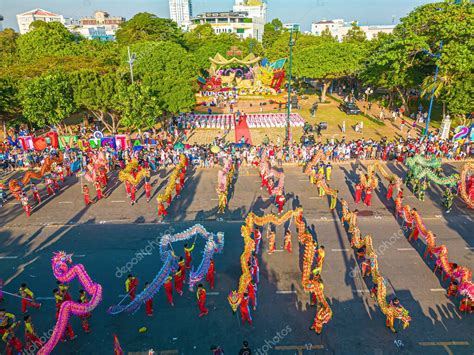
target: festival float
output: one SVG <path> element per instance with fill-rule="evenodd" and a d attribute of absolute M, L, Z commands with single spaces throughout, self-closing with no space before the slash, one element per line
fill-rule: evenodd
<path fill-rule="evenodd" d="M 460 183 L 460 195 L 463 200 L 469 208 L 474 209 L 474 175 L 471 174 L 474 170 L 474 164 L 471 162 L 467 162 L 463 167 L 461 172 Z"/>
<path fill-rule="evenodd" d="M 454 174 L 448 177 L 442 176 L 441 160 L 434 157 L 429 160 L 420 155 L 416 155 L 406 159 L 406 165 L 408 168 L 414 179 L 418 181 L 426 178 L 430 181 L 438 185 L 447 186 L 451 187 L 455 186 L 459 180 L 459 174 Z"/>
<path fill-rule="evenodd" d="M 351 237 L 351 247 L 357 249 L 365 248 L 365 256 L 370 262 L 370 273 L 372 277 L 372 280 L 376 286 L 375 298 L 382 312 L 387 318 L 387 323 L 395 319 L 399 319 L 403 325 L 403 329 L 405 329 L 410 325 L 411 319 L 408 310 L 401 306 L 395 307 L 387 303 L 386 296 L 386 282 L 379 272 L 378 266 L 377 255 L 373 247 L 372 238 L 369 234 L 362 238 L 361 233 L 356 221 L 357 219 L 355 213 L 349 210 L 347 202 L 341 198 L 342 213 L 341 222 L 348 225 L 348 233 Z"/>
<path fill-rule="evenodd" d="M 311 278 L 311 270 L 314 260 L 316 245 L 311 234 L 307 232 L 307 228 L 303 219 L 303 209 L 299 208 L 287 212 L 281 216 L 277 216 L 273 214 L 268 214 L 260 217 L 252 213 L 248 214 L 244 224 L 241 228 L 241 233 L 244 240 L 244 250 L 240 258 L 241 267 L 242 273 L 239 280 L 238 289 L 230 292 L 228 296 L 228 303 L 235 314 L 244 294 L 247 290 L 252 278 L 248 265 L 252 254 L 255 250 L 255 241 L 250 237 L 254 230 L 255 226 L 265 226 L 271 224 L 277 226 L 281 225 L 294 218 L 298 236 L 299 243 L 304 246 L 303 270 L 302 275 L 302 285 L 305 292 L 313 293 L 320 305 L 315 316 L 313 324 L 318 333 L 322 332 L 323 325 L 329 322 L 332 317 L 332 311 L 324 295 L 322 286 L 318 279 Z"/>
<path fill-rule="evenodd" d="M 52 265 L 53 273 L 57 280 L 63 283 L 70 283 L 77 277 L 83 288 L 89 295 L 91 299 L 86 303 L 80 303 L 70 300 L 66 301 L 61 304 L 56 324 L 49 339 L 38 352 L 38 355 L 48 355 L 52 352 L 62 337 L 72 315 L 81 317 L 85 316 L 94 310 L 98 306 L 102 299 L 102 286 L 92 280 L 82 264 L 72 265 L 72 254 L 67 254 L 62 251 L 53 254 Z"/>
<path fill-rule="evenodd" d="M 203 257 L 201 262 L 197 269 L 190 272 L 188 283 L 191 290 L 198 283 L 205 278 L 209 268 L 211 260 L 215 253 L 221 253 L 224 246 L 224 233 L 220 232 L 216 234 L 208 232 L 202 225 L 197 224 L 192 227 L 180 233 L 172 235 L 168 234 L 163 236 L 160 241 L 159 248 L 160 257 L 163 264 L 161 268 L 147 288 L 137 295 L 133 301 L 125 305 L 121 304 L 128 298 L 128 294 L 123 298 L 119 304 L 109 307 L 108 313 L 114 315 L 124 312 L 129 313 L 134 313 L 138 311 L 143 304 L 157 293 L 163 285 L 169 275 L 172 275 L 178 268 L 178 258 L 174 253 L 172 245 L 174 243 L 186 241 L 201 236 L 205 242 L 204 250 L 202 251 Z"/>
<path fill-rule="evenodd" d="M 227 206 L 228 202 L 229 189 L 234 179 L 235 166 L 230 157 L 224 158 L 223 167 L 220 171 L 219 169 L 217 180 L 218 180 L 216 189 L 218 196 L 218 214 L 223 214 Z"/>

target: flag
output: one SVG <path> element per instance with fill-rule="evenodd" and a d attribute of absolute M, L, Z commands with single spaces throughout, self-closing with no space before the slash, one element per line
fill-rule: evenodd
<path fill-rule="evenodd" d="M 118 340 L 117 336 L 115 334 L 113 335 L 114 339 L 114 354 L 117 355 L 124 355 L 124 353 L 122 349 Z"/>

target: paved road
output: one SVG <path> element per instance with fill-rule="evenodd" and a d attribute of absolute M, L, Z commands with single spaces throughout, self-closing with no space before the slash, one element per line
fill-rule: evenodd
<path fill-rule="evenodd" d="M 123 187 L 112 180 L 107 199 L 84 209 L 79 183 L 72 177 L 59 194 L 36 208 L 30 219 L 26 218 L 17 202 L 11 202 L 0 210 L 0 274 L 6 282 L 5 291 L 16 291 L 22 282 L 27 282 L 37 296 L 50 298 L 55 282 L 49 262 L 53 251 L 64 250 L 75 253 L 74 261 L 85 265 L 92 278 L 104 285 L 104 301 L 94 312 L 91 321 L 93 332 L 87 335 L 82 332 L 78 318 L 71 322 L 79 337 L 73 343 L 59 344 L 56 354 L 104 354 L 113 352 L 112 334 L 117 334 L 125 351 L 138 352 L 152 348 L 170 354 L 207 354 L 212 344 L 222 344 L 228 353 L 236 354 L 243 339 L 247 339 L 258 354 L 311 354 L 321 352 L 341 354 L 389 354 L 393 353 L 472 354 L 474 350 L 472 338 L 473 317 L 461 317 L 456 304 L 445 296 L 445 284 L 432 273 L 432 264 L 426 264 L 422 257 L 423 246 L 421 242 L 410 244 L 400 231 L 400 225 L 392 215 L 393 204 L 384 205 L 384 187 L 374 196 L 372 208 L 361 208 L 360 227 L 363 233 L 372 235 L 379 258 L 379 267 L 388 284 L 389 297 L 396 295 L 410 312 L 413 319 L 411 326 L 396 337 L 386 330 L 382 314 L 369 296 L 368 289 L 371 285 L 361 278 L 347 234 L 338 221 L 338 216 L 328 210 L 328 200 L 317 197 L 317 192 L 298 167 L 284 167 L 286 192 L 292 194 L 287 207 L 303 206 L 307 222 L 318 242 L 326 247 L 327 253 L 323 276 L 326 294 L 335 315 L 320 337 L 309 330 L 315 311 L 301 287 L 300 251 L 296 248 L 292 255 L 280 251 L 272 255 L 262 254 L 261 279 L 258 296 L 259 308 L 253 315 L 255 326 L 241 325 L 238 317 L 232 314 L 226 299 L 228 293 L 237 287 L 240 270 L 239 257 L 243 247 L 240 226 L 249 210 L 259 214 L 275 211 L 265 191 L 261 191 L 257 171 L 253 168 L 241 168 L 224 222 L 216 221 L 217 197 L 215 191 L 217 169 L 197 170 L 190 173 L 183 191 L 183 198 L 174 202 L 170 211 L 170 218 L 163 225 L 156 222 L 156 202 L 148 204 L 142 196 L 136 206 L 129 206 Z M 109 306 L 120 301 L 126 277 L 117 271 L 133 259 L 137 253 L 167 230 L 180 231 L 196 223 L 202 223 L 209 231 L 225 233 L 225 251 L 216 257 L 216 289 L 208 296 L 209 316 L 199 319 L 194 294 L 185 291 L 184 296 L 175 298 L 176 308 L 168 306 L 162 291 L 155 298 L 155 316 L 149 319 L 142 308 L 136 315 L 108 316 L 105 312 Z M 407 202 L 419 209 L 427 224 L 438 236 L 438 242 L 448 245 L 450 259 L 474 269 L 472 222 L 473 214 L 457 199 L 452 214 L 445 214 L 440 206 L 440 191 L 436 187 L 429 191 L 425 202 L 420 202 L 407 192 Z M 363 166 L 353 163 L 335 166 L 331 185 L 340 189 L 340 196 L 354 203 L 350 197 L 356 169 Z M 158 250 L 154 250 L 131 269 L 142 283 L 152 279 L 161 266 Z M 32 312 L 38 333 L 48 332 L 54 325 L 54 301 L 45 298 L 43 309 Z M 167 171 L 153 177 L 154 191 L 162 190 L 166 183 Z M 18 315 L 20 311 L 19 299 L 7 298 L 4 306 Z M 389 165 L 390 170 L 402 176 L 405 171 L 398 165 Z M 282 249 L 282 227 L 278 231 L 277 249 Z M 445 171 L 459 170 L 459 165 L 445 165 Z M 72 293 L 75 298 L 80 286 L 72 284 Z M 398 349 L 393 340 L 400 340 L 405 345 Z M 140 334 L 137 329 L 146 325 L 148 332 Z M 202 250 L 203 243 L 198 239 L 196 250 Z M 195 262 L 199 263 L 200 253 L 194 252 Z M 175 250 L 182 253 L 182 245 L 175 245 Z"/>

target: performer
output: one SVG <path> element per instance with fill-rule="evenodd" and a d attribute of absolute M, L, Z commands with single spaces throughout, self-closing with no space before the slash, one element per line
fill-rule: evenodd
<path fill-rule="evenodd" d="M 180 173 L 180 185 L 183 186 L 184 186 L 185 176 L 185 169 L 182 169 Z"/>
<path fill-rule="evenodd" d="M 361 264 L 362 273 L 362 277 L 365 277 L 371 273 L 371 263 L 370 258 L 366 257 L 365 257 L 364 261 Z"/>
<path fill-rule="evenodd" d="M 43 346 L 43 344 L 39 337 L 37 336 L 34 325 L 33 325 L 31 316 L 27 314 L 24 318 L 25 334 L 25 348 L 28 349 L 32 347 L 39 349 Z"/>
<path fill-rule="evenodd" d="M 444 193 L 443 198 L 443 204 L 446 209 L 446 213 L 450 213 L 453 203 L 454 196 L 452 192 L 451 188 L 447 187 Z"/>
<path fill-rule="evenodd" d="M 252 324 L 252 319 L 250 314 L 249 305 L 249 297 L 248 293 L 244 293 L 240 303 L 240 308 L 242 320 L 242 323 L 245 324 L 246 320 L 251 326 Z"/>
<path fill-rule="evenodd" d="M 257 304 L 257 296 L 256 294 L 258 287 L 257 288 L 257 284 L 253 279 L 249 284 L 247 290 L 248 296 L 249 294 L 249 298 L 252 302 L 254 312 L 255 310 L 256 312 Z"/>
<path fill-rule="evenodd" d="M 15 332 L 16 329 L 20 323 L 19 321 L 17 322 L 15 317 L 12 313 L 7 313 L 4 309 L 0 309 L 0 335 L 2 335 L 2 339 L 6 344 L 6 350 L 5 348 L 6 355 L 21 354 L 23 350 L 23 345 L 20 340 L 16 337 Z M 13 349 L 15 349 L 15 353 Z"/>
<path fill-rule="evenodd" d="M 174 276 L 174 282 L 175 288 L 177 293 L 181 296 L 183 295 L 183 285 L 185 277 L 183 273 L 179 268 L 175 273 Z"/>
<path fill-rule="evenodd" d="M 349 225 L 348 232 L 351 233 L 355 232 L 354 231 L 354 227 L 358 226 L 357 225 L 357 217 L 359 212 L 358 209 L 356 209 L 350 214 Z"/>
<path fill-rule="evenodd" d="M 471 313 L 472 311 L 473 301 L 467 296 L 460 301 L 459 311 L 463 313 Z"/>
<path fill-rule="evenodd" d="M 194 242 L 193 245 L 189 248 L 187 243 L 184 244 L 185 261 L 185 265 L 187 269 L 189 269 L 192 261 L 192 257 L 191 254 L 194 249 L 195 246 Z"/>
<path fill-rule="evenodd" d="M 331 164 L 329 161 L 326 165 L 326 180 L 329 181 L 331 180 L 332 168 Z"/>
<path fill-rule="evenodd" d="M 61 305 L 67 300 L 65 300 L 63 292 L 58 289 L 54 289 L 53 292 L 55 298 L 56 306 L 56 320 L 58 320 L 61 307 Z M 66 328 L 66 332 L 68 335 L 70 340 L 74 340 L 77 336 L 74 332 L 69 322 L 68 321 Z M 63 334 L 61 339 L 62 343 L 66 341 L 65 334 Z"/>
<path fill-rule="evenodd" d="M 28 288 L 26 283 L 22 283 L 20 289 L 19 288 L 19 293 L 22 298 L 21 299 L 21 303 L 22 313 L 26 313 L 28 307 L 39 309 L 41 308 L 41 303 L 36 303 L 34 300 L 34 295 L 32 291 Z"/>
<path fill-rule="evenodd" d="M 363 187 L 361 183 L 357 183 L 355 187 L 355 203 L 358 204 L 361 200 L 362 195 Z"/>
<path fill-rule="evenodd" d="M 147 204 L 150 200 L 151 196 L 151 191 L 152 187 L 149 181 L 147 180 L 146 179 L 144 186 L 145 191 L 147 200 Z"/>
<path fill-rule="evenodd" d="M 339 190 L 336 189 L 331 196 L 330 206 L 330 210 L 334 210 L 336 207 L 337 203 L 337 199 Z"/>
<path fill-rule="evenodd" d="M 212 290 L 214 289 L 215 273 L 215 264 L 213 259 L 211 259 L 210 264 L 206 277 L 206 279 L 210 286 L 211 291 Z"/>
<path fill-rule="evenodd" d="M 408 238 L 408 241 L 411 241 L 413 238 L 416 242 L 418 240 L 419 230 L 415 220 L 416 212 L 417 214 L 417 210 L 418 209 L 414 208 L 410 211 L 411 219 L 412 217 L 412 222 L 411 224 L 412 230 Z"/>
<path fill-rule="evenodd" d="M 151 297 L 145 302 L 146 314 L 147 316 L 152 317 L 153 315 L 153 297 Z M 149 282 L 145 282 L 145 290 L 148 286 L 149 288 Z"/>
<path fill-rule="evenodd" d="M 92 203 L 90 199 L 90 195 L 88 186 L 84 184 L 83 187 L 84 201 L 86 206 L 87 206 Z"/>
<path fill-rule="evenodd" d="M 268 254 L 273 254 L 275 250 L 275 232 L 271 231 L 268 237 L 269 241 L 269 249 Z"/>
<path fill-rule="evenodd" d="M 178 268 L 182 271 L 184 276 L 186 277 L 186 267 L 184 259 L 181 255 L 179 258 L 178 264 Z"/>
<path fill-rule="evenodd" d="M 64 181 L 64 174 L 62 166 L 58 165 L 56 170 L 57 170 L 59 180 L 63 183 Z"/>
<path fill-rule="evenodd" d="M 250 271 L 253 279 L 257 284 L 259 281 L 259 263 L 257 255 L 254 251 L 249 261 L 249 265 Z"/>
<path fill-rule="evenodd" d="M 21 197 L 21 202 L 24 210 L 27 216 L 30 217 L 31 213 L 31 205 L 30 207 L 28 196 L 25 194 L 24 193 Z"/>
<path fill-rule="evenodd" d="M 289 253 L 293 252 L 292 251 L 292 246 L 291 233 L 288 229 L 285 233 L 284 238 L 284 249 Z"/>
<path fill-rule="evenodd" d="M 131 184 L 127 179 L 125 182 L 125 187 L 127 196 L 130 197 L 131 193 Z"/>
<path fill-rule="evenodd" d="M 179 199 L 181 197 L 180 194 L 182 187 L 180 183 L 178 182 L 176 182 L 175 186 L 176 194 L 176 198 Z"/>
<path fill-rule="evenodd" d="M 426 191 L 429 186 L 429 185 L 426 179 L 423 179 L 420 184 L 420 188 L 419 192 L 418 197 L 421 201 L 424 201 L 425 197 L 425 195 Z"/>
<path fill-rule="evenodd" d="M 392 316 L 387 314 L 386 325 L 393 333 L 397 333 L 396 329 L 394 327 L 394 323 L 395 317 Z M 399 299 L 395 297 L 391 302 L 390 300 L 389 309 L 395 309 L 399 311 L 403 308 L 400 303 Z"/>
<path fill-rule="evenodd" d="M 394 186 L 395 186 L 395 183 L 391 180 L 387 189 L 386 198 L 388 202 L 391 198 L 392 198 Z"/>
<path fill-rule="evenodd" d="M 200 317 L 204 316 L 208 314 L 208 310 L 205 306 L 206 300 L 206 291 L 201 283 L 200 285 L 199 283 L 198 288 L 196 294 L 197 298 L 198 306 L 200 312 L 199 317 Z"/>
<path fill-rule="evenodd" d="M 166 215 L 167 217 L 168 211 L 167 213 L 165 206 L 164 208 L 164 204 L 160 201 L 159 203 L 158 201 L 158 218 L 162 217 L 163 219 Z"/>
<path fill-rule="evenodd" d="M 33 183 L 31 184 L 31 188 L 33 195 L 34 202 L 35 201 L 37 201 L 38 204 L 41 204 L 41 198 L 38 191 L 37 186 Z"/>
<path fill-rule="evenodd" d="M 137 202 L 135 200 L 136 198 L 136 188 L 135 186 L 131 184 L 130 187 L 130 193 L 131 205 L 133 205 Z"/>
<path fill-rule="evenodd" d="M 91 312 L 89 312 L 85 314 L 81 316 L 80 315 L 81 323 L 82 327 L 85 333 L 89 333 L 91 332 L 90 327 L 88 320 L 91 316 Z M 82 289 L 79 292 L 79 298 L 78 303 L 83 304 L 87 304 L 89 301 L 86 291 Z"/>
<path fill-rule="evenodd" d="M 171 306 L 174 307 L 173 296 L 172 277 L 170 276 L 168 276 L 164 284 L 164 287 L 167 299 Z"/>
<path fill-rule="evenodd" d="M 278 214 L 281 214 L 283 210 L 283 209 L 286 199 L 283 192 L 282 193 L 278 193 L 275 200 L 277 205 L 278 205 Z"/>
<path fill-rule="evenodd" d="M 60 291 L 63 296 L 65 301 L 67 301 L 72 300 L 71 296 L 69 292 L 69 285 L 66 284 L 59 281 L 56 282 L 56 283 L 58 286 L 59 291 Z"/>
<path fill-rule="evenodd" d="M 138 279 L 131 274 L 129 274 L 125 282 L 125 287 L 127 294 L 129 294 L 130 297 L 132 301 L 135 299 L 136 295 L 136 290 L 139 283 Z"/>
<path fill-rule="evenodd" d="M 99 181 L 95 181 L 94 185 L 96 190 L 97 198 L 98 201 L 102 199 L 103 195 L 102 194 L 102 187 Z"/>
<path fill-rule="evenodd" d="M 255 253 L 258 254 L 260 250 L 260 247 L 262 236 L 260 229 L 256 227 L 254 230 L 254 235 L 255 249 Z"/>
<path fill-rule="evenodd" d="M 447 291 L 447 295 L 448 297 L 452 297 L 453 295 L 455 298 L 458 292 L 458 282 L 455 280 L 453 280 L 448 287 Z"/>
<path fill-rule="evenodd" d="M 366 190 L 365 199 L 364 197 L 364 202 L 367 206 L 371 206 L 372 193 L 372 189 L 369 185 Z"/>
<path fill-rule="evenodd" d="M 60 190 L 57 180 L 58 180 L 57 176 L 55 172 L 51 172 L 51 178 L 53 185 L 54 189 L 56 190 Z"/>

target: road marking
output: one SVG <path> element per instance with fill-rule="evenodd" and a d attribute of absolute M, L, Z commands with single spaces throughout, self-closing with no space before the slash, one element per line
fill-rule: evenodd
<path fill-rule="evenodd" d="M 308 199 L 313 200 L 319 200 L 323 198 L 321 197 L 311 197 Z"/>
<path fill-rule="evenodd" d="M 465 247 L 466 250 L 474 250 L 474 247 Z"/>
<path fill-rule="evenodd" d="M 17 256 L 0 256 L 0 259 L 16 259 L 19 257 Z"/>
<path fill-rule="evenodd" d="M 36 300 L 53 300 L 56 298 L 52 297 L 36 297 Z"/>
<path fill-rule="evenodd" d="M 81 258 L 87 256 L 84 254 L 80 255 L 72 255 L 75 257 Z"/>
<path fill-rule="evenodd" d="M 59 204 L 71 204 L 74 202 L 70 201 L 63 201 L 59 202 Z"/>
<path fill-rule="evenodd" d="M 413 248 L 397 248 L 398 251 L 417 251 Z"/>
<path fill-rule="evenodd" d="M 297 181 L 302 182 L 306 182 L 309 180 L 307 179 L 300 179 Z"/>
<path fill-rule="evenodd" d="M 331 251 L 336 252 L 349 251 L 349 249 L 331 249 Z"/>
<path fill-rule="evenodd" d="M 441 218 L 443 216 L 441 215 L 435 215 L 435 218 Z"/>
<path fill-rule="evenodd" d="M 220 292 L 207 292 L 207 295 L 212 296 L 216 296 L 220 294 Z"/>
<path fill-rule="evenodd" d="M 296 294 L 296 290 L 277 290 L 276 293 L 279 294 Z"/>
<path fill-rule="evenodd" d="M 282 252 L 285 250 L 281 249 L 275 249 L 274 252 Z"/>
<path fill-rule="evenodd" d="M 434 289 L 430 289 L 431 292 L 445 292 L 446 290 L 442 288 L 438 288 Z"/>
<path fill-rule="evenodd" d="M 469 346 L 469 342 L 465 341 L 449 341 L 447 342 L 419 342 L 418 344 L 421 346 L 440 346 L 444 348 L 449 355 L 453 355 L 453 353 L 449 346 Z"/>
<path fill-rule="evenodd" d="M 369 293 L 370 291 L 371 290 L 367 290 L 355 289 L 357 290 L 352 290 L 352 292 L 357 293 Z"/>
<path fill-rule="evenodd" d="M 324 217 L 320 217 L 321 220 L 328 220 L 328 218 L 323 216 Z"/>
<path fill-rule="evenodd" d="M 375 219 L 382 219 L 382 216 L 378 215 L 375 215 Z"/>
<path fill-rule="evenodd" d="M 298 355 L 303 355 L 304 351 L 319 350 L 325 349 L 323 345 L 305 344 L 306 345 L 296 346 L 275 346 L 274 349 L 277 350 L 287 351 L 296 350 Z"/>
<path fill-rule="evenodd" d="M 212 198 L 209 200 L 214 201 L 218 201 L 219 199 Z"/>
<path fill-rule="evenodd" d="M 121 200 L 114 200 L 110 202 L 114 203 L 124 203 L 127 201 Z"/>

